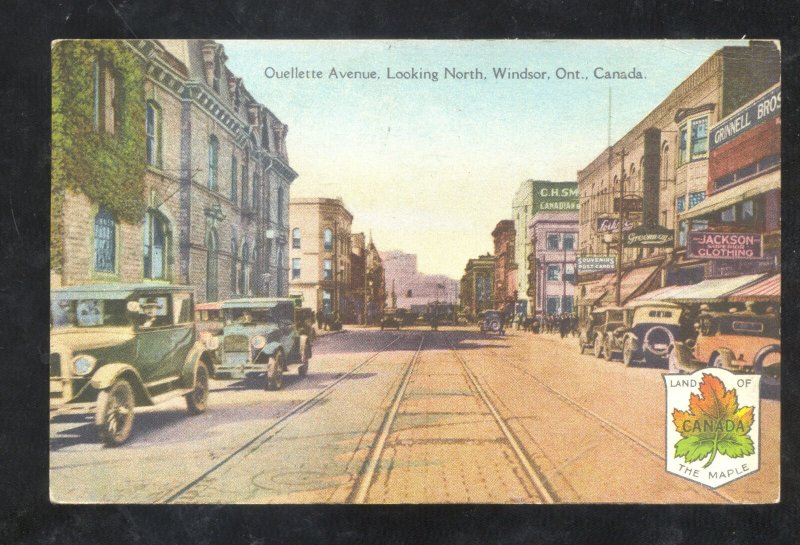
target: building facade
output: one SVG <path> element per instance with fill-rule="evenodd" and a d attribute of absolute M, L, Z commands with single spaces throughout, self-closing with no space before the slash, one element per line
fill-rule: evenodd
<path fill-rule="evenodd" d="M 353 217 L 340 198 L 302 198 L 291 200 L 289 205 L 291 242 L 290 256 L 291 262 L 289 294 L 303 296 L 303 305 L 325 315 L 338 315 L 340 319 L 353 313 L 351 249 L 351 228 Z"/>
<path fill-rule="evenodd" d="M 576 263 L 578 232 L 578 214 L 574 212 L 539 212 L 530 219 L 528 226 L 528 237 L 531 242 L 532 251 L 529 257 L 531 273 L 531 291 L 535 294 L 532 298 L 530 312 L 535 315 L 569 313 L 574 312 L 574 293 L 576 277 Z"/>
<path fill-rule="evenodd" d="M 417 255 L 396 250 L 392 250 L 380 253 L 385 271 L 385 283 L 388 293 L 393 295 L 392 300 L 396 308 L 410 309 L 414 307 L 427 305 L 436 302 L 444 302 L 455 303 L 458 291 L 458 282 L 444 275 L 437 275 L 421 273 L 417 269 Z"/>
<path fill-rule="evenodd" d="M 381 256 L 370 236 L 369 243 L 365 243 L 365 233 L 354 233 L 351 237 L 352 244 L 351 253 L 351 283 L 350 294 L 352 302 L 349 307 L 353 312 L 346 318 L 353 323 L 368 324 L 374 323 L 380 319 L 386 304 L 387 295 L 384 270 Z"/>
<path fill-rule="evenodd" d="M 746 46 L 724 47 L 712 55 L 633 128 L 578 173 L 580 200 L 579 229 L 579 252 L 581 256 L 619 254 L 619 228 L 606 229 L 621 217 L 623 230 L 638 228 L 673 230 L 675 243 L 664 247 L 624 247 L 621 255 L 620 304 L 642 293 L 665 285 L 694 283 L 705 279 L 705 262 L 685 256 L 679 216 L 701 204 L 708 195 L 709 159 L 709 128 L 730 114 L 758 93 L 778 81 L 780 74 L 780 58 L 775 44 L 768 42 L 751 42 Z M 578 302 L 586 311 L 593 306 L 616 303 L 616 272 L 579 273 Z"/>
<path fill-rule="evenodd" d="M 495 309 L 494 292 L 495 257 L 488 254 L 476 258 L 468 259 L 460 284 L 460 307 L 470 320 L 475 319 L 481 311 Z"/>
<path fill-rule="evenodd" d="M 496 226 L 492 233 L 495 259 L 495 273 L 494 300 L 497 309 L 514 313 L 518 296 L 516 275 L 517 271 L 517 264 L 515 258 L 515 229 L 513 220 L 502 220 Z"/>
<path fill-rule="evenodd" d="M 91 191 L 77 191 L 69 187 L 54 197 L 61 232 L 53 235 L 64 245 L 59 258 L 53 264 L 51 277 L 53 286 L 100 282 L 161 282 L 193 285 L 198 302 L 241 296 L 286 296 L 288 285 L 288 205 L 290 185 L 298 174 L 289 166 L 285 140 L 288 128 L 271 112 L 251 96 L 240 79 L 225 66 L 226 57 L 222 46 L 212 40 L 125 40 L 122 45 L 144 73 L 144 105 L 134 105 L 120 98 L 126 91 L 122 82 L 122 63 L 103 55 L 98 46 L 98 55 L 92 59 L 92 119 L 84 120 L 106 139 L 123 138 L 116 130 L 135 106 L 144 108 L 144 122 L 137 138 L 143 143 L 143 216 L 140 221 L 123 221 L 113 209 L 113 203 L 90 198 Z M 111 147 L 108 160 L 116 161 Z"/>

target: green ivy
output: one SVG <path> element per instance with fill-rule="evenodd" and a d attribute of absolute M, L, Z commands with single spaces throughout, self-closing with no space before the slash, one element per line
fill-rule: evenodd
<path fill-rule="evenodd" d="M 108 208 L 118 220 L 133 223 L 141 222 L 146 209 L 144 178 L 146 157 L 145 128 L 145 76 L 142 60 L 122 41 L 97 41 L 78 40 L 55 42 L 52 52 L 52 177 L 51 200 L 51 266 L 56 272 L 61 270 L 63 254 L 63 204 L 66 189 L 81 191 L 93 201 Z M 118 79 L 117 97 L 119 115 L 114 133 L 94 129 L 93 71 L 95 59 L 100 59 L 112 66 Z"/>

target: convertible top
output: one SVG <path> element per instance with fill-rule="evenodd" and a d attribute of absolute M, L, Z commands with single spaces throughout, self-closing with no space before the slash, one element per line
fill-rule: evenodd
<path fill-rule="evenodd" d="M 148 283 L 127 284 L 121 283 L 114 284 L 92 284 L 58 288 L 51 291 L 51 299 L 58 301 L 77 299 L 92 299 L 107 300 L 126 299 L 138 294 L 147 295 L 158 293 L 195 293 L 191 286 L 179 285 Z"/>

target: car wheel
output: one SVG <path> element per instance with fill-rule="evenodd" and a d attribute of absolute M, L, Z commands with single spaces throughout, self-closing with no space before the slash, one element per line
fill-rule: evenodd
<path fill-rule="evenodd" d="M 761 375 L 761 385 L 771 388 L 779 387 L 781 382 L 780 361 L 771 363 L 770 365 L 765 366 L 765 361 L 769 355 L 778 354 L 780 357 L 781 351 L 780 346 L 772 346 L 760 351 L 756 355 L 754 359 L 753 372 Z"/>
<path fill-rule="evenodd" d="M 281 352 L 277 351 L 274 355 L 269 358 L 266 373 L 266 390 L 279 390 L 282 386 L 283 372 L 282 367 L 283 365 Z"/>
<path fill-rule="evenodd" d="M 721 355 L 719 354 L 718 354 L 711 360 L 710 365 L 711 367 L 720 368 L 724 368 L 724 361 Z"/>
<path fill-rule="evenodd" d="M 601 337 L 598 335 L 595 339 L 593 347 L 593 351 L 594 355 L 598 359 L 602 357 L 603 353 L 603 345 Z"/>
<path fill-rule="evenodd" d="M 200 414 L 206 411 L 207 407 L 209 388 L 209 374 L 205 364 L 198 364 L 195 376 L 195 386 L 192 392 L 185 396 L 187 407 L 190 414 Z"/>
<path fill-rule="evenodd" d="M 633 342 L 630 338 L 625 340 L 623 346 L 623 362 L 626 367 L 630 367 L 633 363 Z"/>
<path fill-rule="evenodd" d="M 301 364 L 298 369 L 298 374 L 301 378 L 307 376 L 310 358 L 311 356 L 311 347 L 307 344 L 304 349 L 302 357 Z"/>
<path fill-rule="evenodd" d="M 134 397 L 133 390 L 129 382 L 124 379 L 119 379 L 107 389 L 100 392 L 98 396 L 95 422 L 101 439 L 107 446 L 114 447 L 123 444 L 129 437 L 132 427 L 134 416 Z"/>
<path fill-rule="evenodd" d="M 610 341 L 606 338 L 603 349 L 603 356 L 606 361 L 611 361 L 613 353 Z"/>

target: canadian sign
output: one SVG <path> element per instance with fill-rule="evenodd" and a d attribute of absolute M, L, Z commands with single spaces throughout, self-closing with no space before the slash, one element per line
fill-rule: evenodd
<path fill-rule="evenodd" d="M 704 231 L 690 231 L 687 236 L 687 257 L 706 259 L 762 259 L 762 234 L 748 233 L 723 233 Z"/>
<path fill-rule="evenodd" d="M 759 469 L 760 448 L 759 441 L 760 415 L 760 374 L 735 374 L 721 368 L 714 367 L 699 370 L 690 375 L 676 374 L 665 374 L 666 400 L 666 471 L 676 475 L 712 488 L 716 488 L 753 473 Z"/>
<path fill-rule="evenodd" d="M 616 256 L 577 256 L 577 269 L 579 273 L 611 271 L 616 270 Z"/>
<path fill-rule="evenodd" d="M 535 181 L 533 187 L 533 213 L 551 211 L 561 212 L 570 211 L 578 211 L 579 207 L 579 196 L 577 182 L 553 182 Z"/>
<path fill-rule="evenodd" d="M 740 134 L 780 114 L 781 108 L 781 89 L 779 87 L 760 97 L 749 104 L 736 113 L 728 117 L 713 127 L 710 132 L 710 149 L 712 150 L 735 138 Z"/>
<path fill-rule="evenodd" d="M 596 218 L 596 233 L 617 233 L 619 230 L 619 220 L 615 218 Z M 623 232 L 629 231 L 635 227 L 635 225 L 632 221 L 624 220 L 622 226 Z"/>
<path fill-rule="evenodd" d="M 623 244 L 627 247 L 639 248 L 650 247 L 670 247 L 674 246 L 674 232 L 670 229 L 657 226 L 650 227 L 640 226 L 624 234 Z"/>

